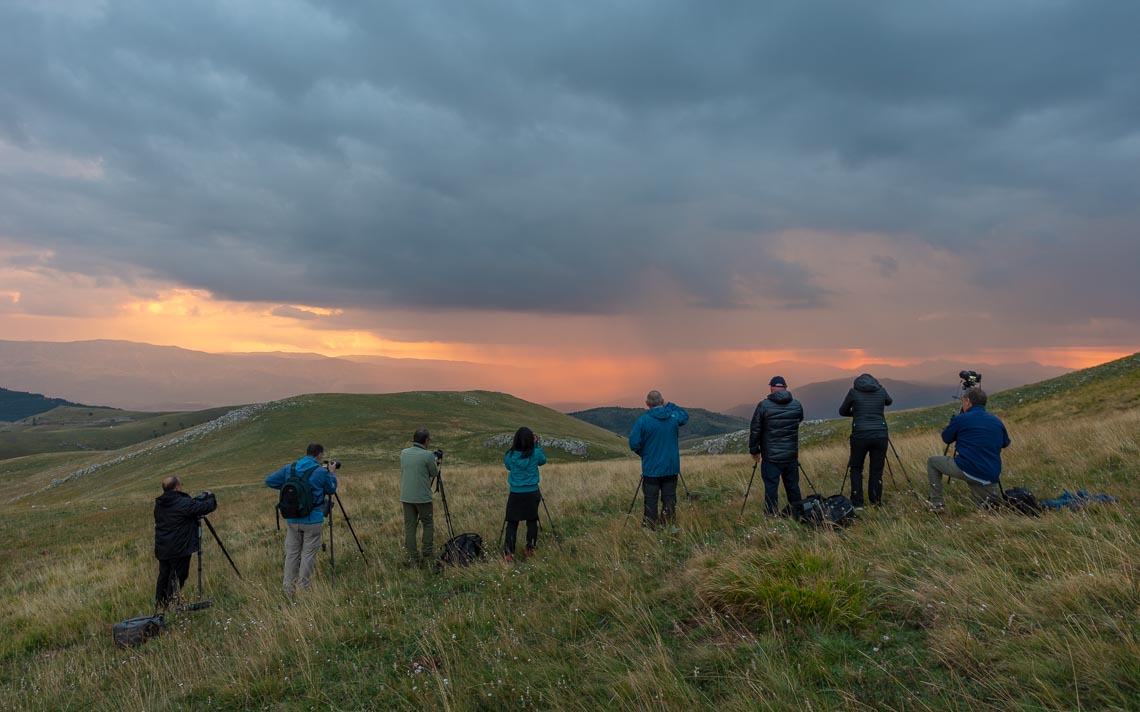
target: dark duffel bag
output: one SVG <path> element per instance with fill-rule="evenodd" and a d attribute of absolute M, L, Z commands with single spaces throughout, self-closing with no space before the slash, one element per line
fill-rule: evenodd
<path fill-rule="evenodd" d="M 445 544 L 440 559 L 442 564 L 457 566 L 466 566 L 483 557 L 483 541 L 480 535 L 473 533 L 464 533 L 449 539 Z"/>
<path fill-rule="evenodd" d="M 116 646 L 123 648 L 141 645 L 151 638 L 166 633 L 166 626 L 163 613 L 155 615 L 128 619 L 113 624 L 112 633 Z"/>
<path fill-rule="evenodd" d="M 1022 514 L 1035 517 L 1040 516 L 1041 506 L 1036 499 L 1034 495 L 1029 489 L 1021 487 L 1017 487 L 1004 491 L 1003 496 L 1005 504 L 1009 507 Z"/>

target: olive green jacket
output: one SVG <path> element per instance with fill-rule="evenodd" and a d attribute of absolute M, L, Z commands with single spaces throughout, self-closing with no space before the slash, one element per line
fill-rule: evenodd
<path fill-rule="evenodd" d="M 401 451 L 401 501 L 410 504 L 432 502 L 431 480 L 439 475 L 439 470 L 433 453 L 416 442 L 411 446 Z"/>

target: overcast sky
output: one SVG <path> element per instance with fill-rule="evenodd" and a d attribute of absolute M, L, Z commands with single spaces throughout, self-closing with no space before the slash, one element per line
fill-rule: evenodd
<path fill-rule="evenodd" d="M 930 3 L 825 1 L 755 2 L 385 2 L 0 0 L 0 323 L 12 339 L 128 338 L 218 351 L 266 348 L 476 359 L 659 363 L 677 353 L 712 364 L 718 359 L 913 360 L 940 356 L 1081 363 L 1140 349 L 1140 3 L 1088 0 Z"/>

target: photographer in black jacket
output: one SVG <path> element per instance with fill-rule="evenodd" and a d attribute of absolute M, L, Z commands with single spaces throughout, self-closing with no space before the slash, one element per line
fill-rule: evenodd
<path fill-rule="evenodd" d="M 165 607 L 177 596 L 188 577 L 191 555 L 199 549 L 199 530 L 198 519 L 214 511 L 218 505 L 212 492 L 206 491 L 193 498 L 184 492 L 179 477 L 171 476 L 162 481 L 163 494 L 155 500 L 154 514 L 155 526 L 155 557 L 160 562 L 155 597 L 157 607 Z"/>
<path fill-rule="evenodd" d="M 866 455 L 870 454 L 870 472 L 868 482 L 868 492 L 870 504 L 881 505 L 883 472 L 888 449 L 888 430 L 884 412 L 885 407 L 894 402 L 883 386 L 871 375 L 865 373 L 856 378 L 839 410 L 839 415 L 853 418 L 850 445 L 849 465 L 851 476 L 851 502 L 856 509 L 863 509 L 863 465 Z"/>
<path fill-rule="evenodd" d="M 753 460 L 761 462 L 760 470 L 765 491 L 765 513 L 773 516 L 778 513 L 778 487 L 782 478 L 788 503 L 802 499 L 799 487 L 798 466 L 798 428 L 804 418 L 802 406 L 789 392 L 784 378 L 777 376 L 769 380 L 770 394 L 756 406 L 751 422 L 749 444 L 749 451 Z"/>

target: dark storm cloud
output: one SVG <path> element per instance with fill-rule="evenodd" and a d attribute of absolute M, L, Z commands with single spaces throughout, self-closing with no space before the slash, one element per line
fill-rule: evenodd
<path fill-rule="evenodd" d="M 991 266 L 974 277 L 985 288 L 1030 284 L 1038 271 L 1064 277 L 1065 245 L 1081 234 L 1080 276 L 1136 259 L 1140 155 L 1140 53 L 1132 35 L 1140 20 L 1140 4 L 1096 2 L 930 4 L 823 2 L 754 3 L 582 2 L 543 6 L 527 3 L 188 3 L 110 0 L 80 13 L 51 11 L 52 4 L 10 3 L 0 8 L 0 141 L 43 164 L 0 167 L 0 237 L 55 249 L 60 268 L 166 277 L 234 299 L 339 306 L 409 306 L 573 312 L 619 312 L 649 279 L 669 281 L 689 303 L 722 309 L 766 300 L 786 307 L 819 308 L 833 303 L 835 294 L 810 269 L 778 255 L 772 237 L 785 230 L 874 231 L 987 255 Z M 1134 279 L 1114 286 L 1094 279 L 1064 302 L 1073 312 L 1140 307 Z M 873 259 L 886 276 L 898 267 L 884 254 Z"/>

